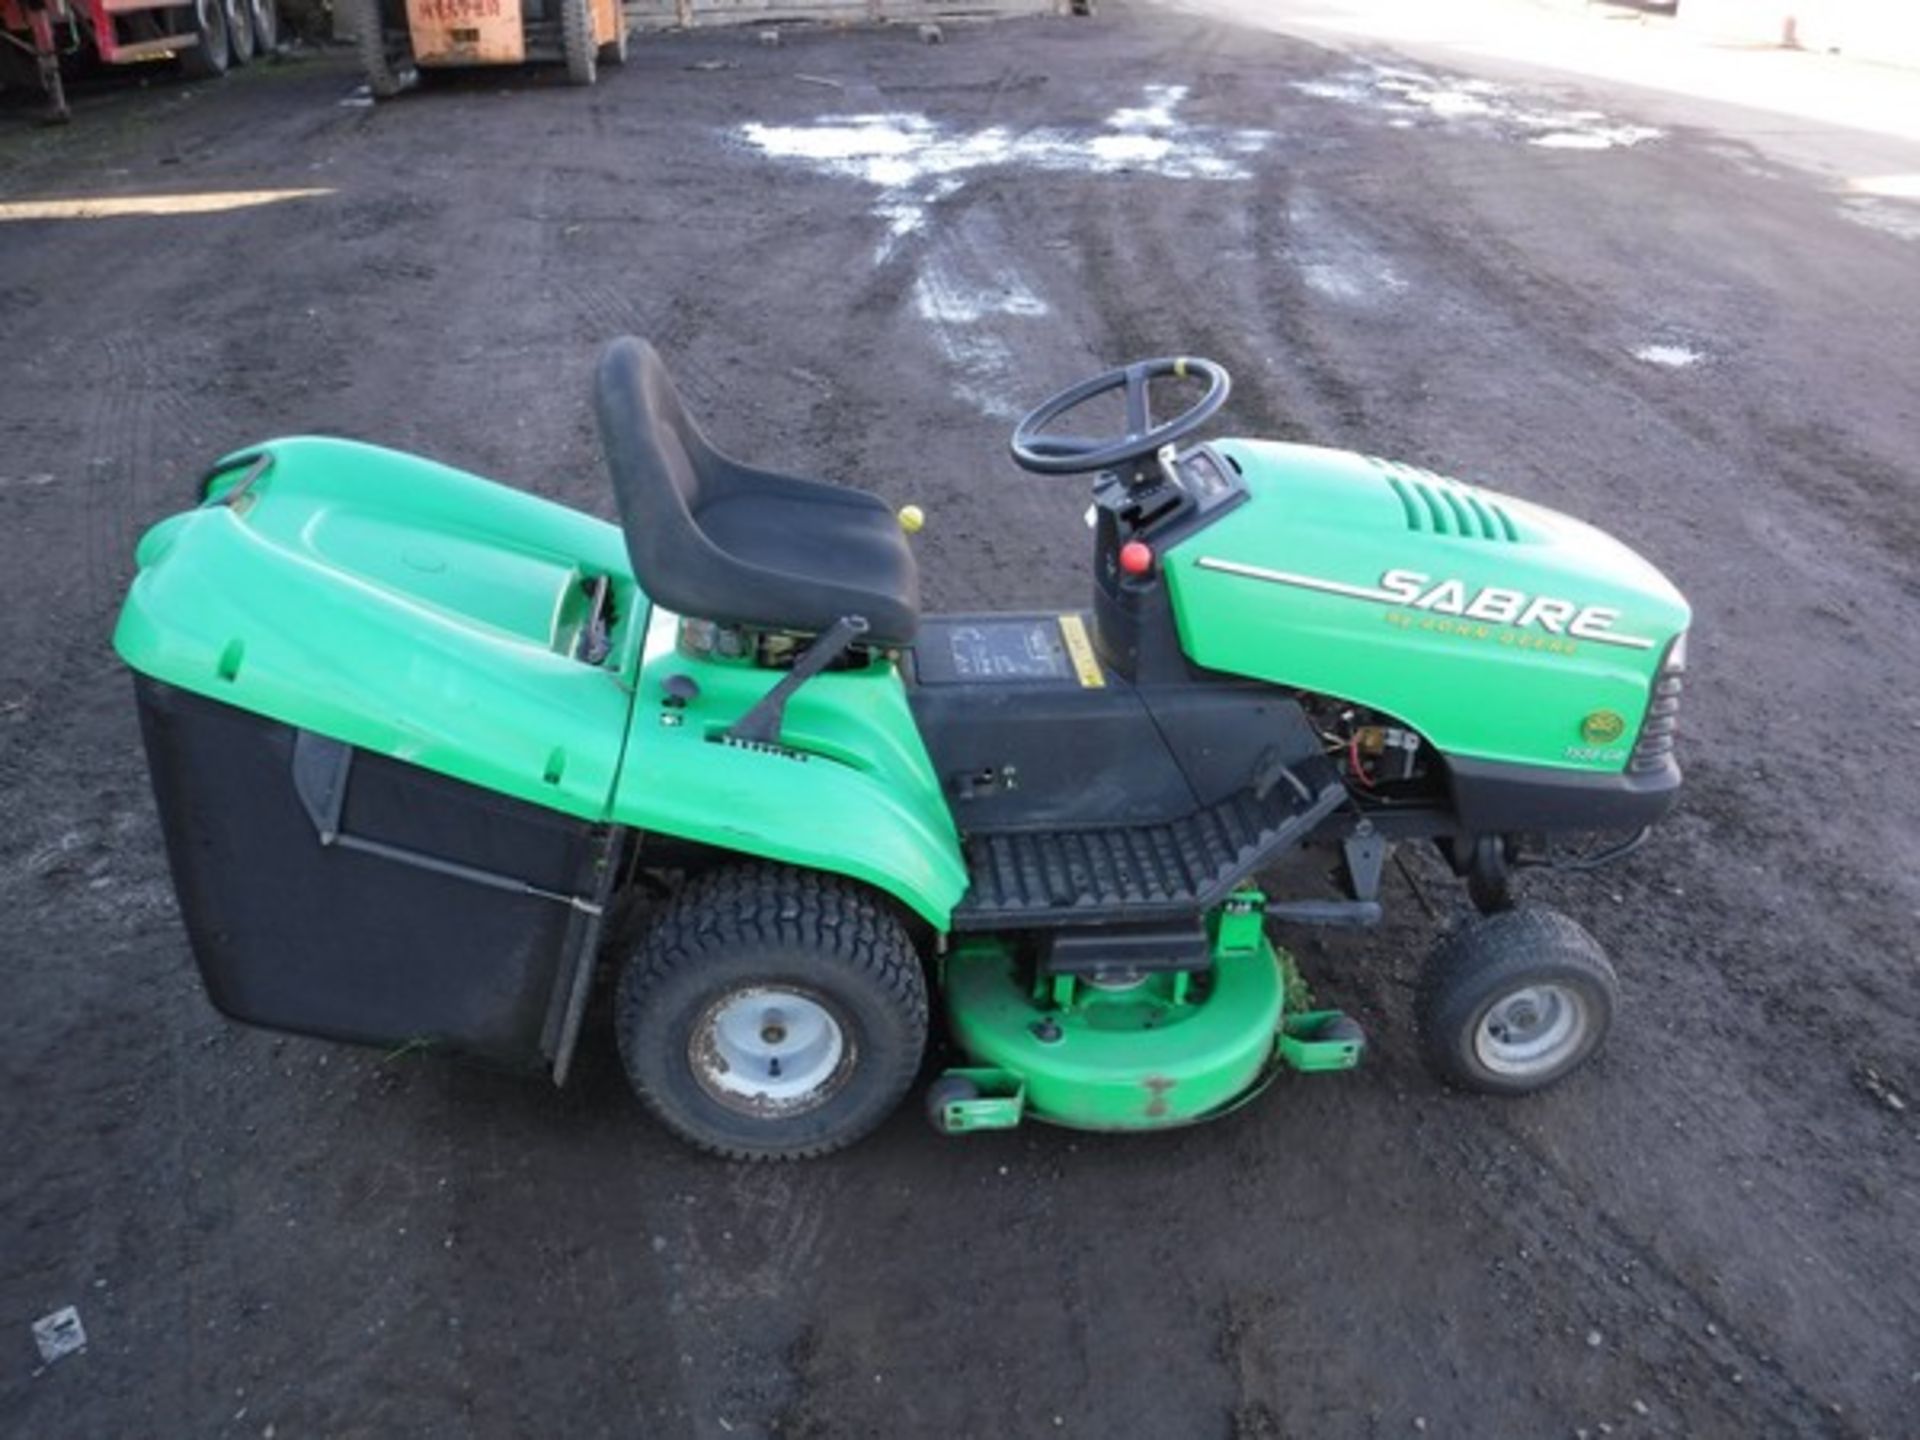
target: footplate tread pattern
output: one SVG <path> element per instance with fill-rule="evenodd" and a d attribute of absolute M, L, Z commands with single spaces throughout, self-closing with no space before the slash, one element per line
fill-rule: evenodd
<path fill-rule="evenodd" d="M 1220 903 L 1239 882 L 1302 839 L 1342 802 L 1346 791 L 1329 767 L 1317 767 L 1319 787 L 1274 783 L 1263 796 L 1251 787 L 1178 820 L 1147 825 L 1047 831 L 975 832 L 964 841 L 972 885 L 952 917 L 955 930 L 989 930 L 1142 919 L 1187 914 Z"/>

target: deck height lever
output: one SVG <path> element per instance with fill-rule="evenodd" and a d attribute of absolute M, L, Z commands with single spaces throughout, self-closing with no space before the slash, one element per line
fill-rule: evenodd
<path fill-rule="evenodd" d="M 842 616 L 830 628 L 816 636 L 783 677 L 725 732 L 727 740 L 778 745 L 786 703 L 799 687 L 838 660 L 867 633 L 870 624 L 863 616 Z"/>

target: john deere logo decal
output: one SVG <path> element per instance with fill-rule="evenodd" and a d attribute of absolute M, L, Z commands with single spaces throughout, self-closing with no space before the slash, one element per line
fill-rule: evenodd
<path fill-rule="evenodd" d="M 1586 716 L 1581 725 L 1581 737 L 1591 745 L 1599 746 L 1611 744 L 1623 737 L 1627 723 L 1619 713 L 1609 710 L 1598 710 Z"/>

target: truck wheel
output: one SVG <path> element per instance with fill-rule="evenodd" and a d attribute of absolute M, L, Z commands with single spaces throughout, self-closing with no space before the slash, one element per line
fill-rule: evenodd
<path fill-rule="evenodd" d="M 924 1050 L 928 1004 L 921 962 L 902 924 L 872 892 L 840 877 L 785 867 L 752 864 L 721 868 L 693 878 L 667 905 L 620 977 L 617 1026 L 624 1067 L 638 1095 L 669 1129 L 701 1149 L 734 1160 L 776 1160 L 819 1156 L 841 1148 L 870 1132 L 896 1107 L 915 1077 Z"/>
<path fill-rule="evenodd" d="M 224 4 L 230 63 L 236 66 L 243 66 L 250 62 L 254 54 L 255 40 L 250 0 L 224 0 Z"/>
<path fill-rule="evenodd" d="M 254 39 L 254 54 L 262 56 L 272 56 L 278 49 L 278 0 L 248 0 Z"/>
<path fill-rule="evenodd" d="M 395 66 L 387 44 L 382 0 L 336 0 L 337 12 L 347 18 L 355 36 L 357 53 L 371 96 L 377 100 L 392 99 L 405 88 L 405 78 L 399 68 Z"/>
<path fill-rule="evenodd" d="M 1494 1094 L 1517 1095 L 1545 1089 L 1578 1068 L 1600 1047 L 1611 1024 L 1618 991 L 1616 974 L 1598 943 L 1570 918 L 1546 908 L 1526 906 L 1472 921 L 1437 945 L 1427 963 L 1416 999 L 1416 1017 L 1425 1063 L 1437 1078 L 1450 1085 Z"/>
<path fill-rule="evenodd" d="M 192 27 L 198 43 L 180 54 L 181 67 L 184 73 L 196 79 L 213 79 L 224 75 L 228 67 L 229 40 L 227 31 L 225 0 L 194 0 L 192 7 Z"/>
<path fill-rule="evenodd" d="M 597 80 L 597 48 L 593 32 L 592 0 L 561 0 L 560 11 L 563 47 L 569 83 L 578 86 L 592 86 Z"/>

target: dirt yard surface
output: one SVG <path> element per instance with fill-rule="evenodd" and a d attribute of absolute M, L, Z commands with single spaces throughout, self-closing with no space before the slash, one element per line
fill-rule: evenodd
<path fill-rule="evenodd" d="M 370 108 L 343 59 L 254 70 L 217 86 L 84 90 L 69 130 L 39 132 L 22 104 L 0 108 L 0 200 L 318 190 L 217 212 L 0 221 L 0 1432 L 8 1435 L 1387 1436 L 1911 1435 L 1920 1406 L 1920 1002 L 1916 998 L 1919 625 L 1920 244 L 1897 201 L 1859 199 L 1716 132 L 1649 121 L 1626 92 L 1448 73 L 1372 46 L 1349 50 L 1118 2 L 1096 19 L 902 31 L 652 38 L 590 92 L 533 73 L 468 77 Z M 1411 855 L 1434 916 L 1396 874 L 1377 933 L 1290 936 L 1321 995 L 1361 1017 L 1375 1043 L 1360 1073 L 1287 1082 L 1220 1124 L 1141 1140 L 1047 1131 L 942 1141 L 909 1106 L 875 1138 L 825 1163 L 740 1169 L 697 1158 L 651 1125 L 627 1092 L 601 1005 L 569 1089 L 240 1029 L 204 1000 L 174 907 L 112 623 L 141 529 L 184 504 L 211 456 L 273 433 L 332 431 L 410 448 L 611 515 L 587 398 L 597 347 L 622 331 L 651 336 L 723 446 L 927 508 L 920 552 L 933 608 L 1077 604 L 1086 593 L 1083 483 L 1024 477 L 1003 456 L 1011 418 L 1061 384 L 1128 357 L 1191 349 L 1227 362 L 1237 383 L 1224 428 L 1391 454 L 1559 507 L 1616 531 L 1673 575 L 1695 604 L 1682 809 L 1647 849 L 1610 872 L 1528 881 L 1610 947 L 1628 995 L 1607 1053 L 1557 1092 L 1507 1104 L 1443 1093 L 1418 1066 L 1407 1007 L 1421 955 L 1464 906 L 1436 863 Z M 74 1304 L 88 1349 L 42 1366 L 28 1326 Z"/>

